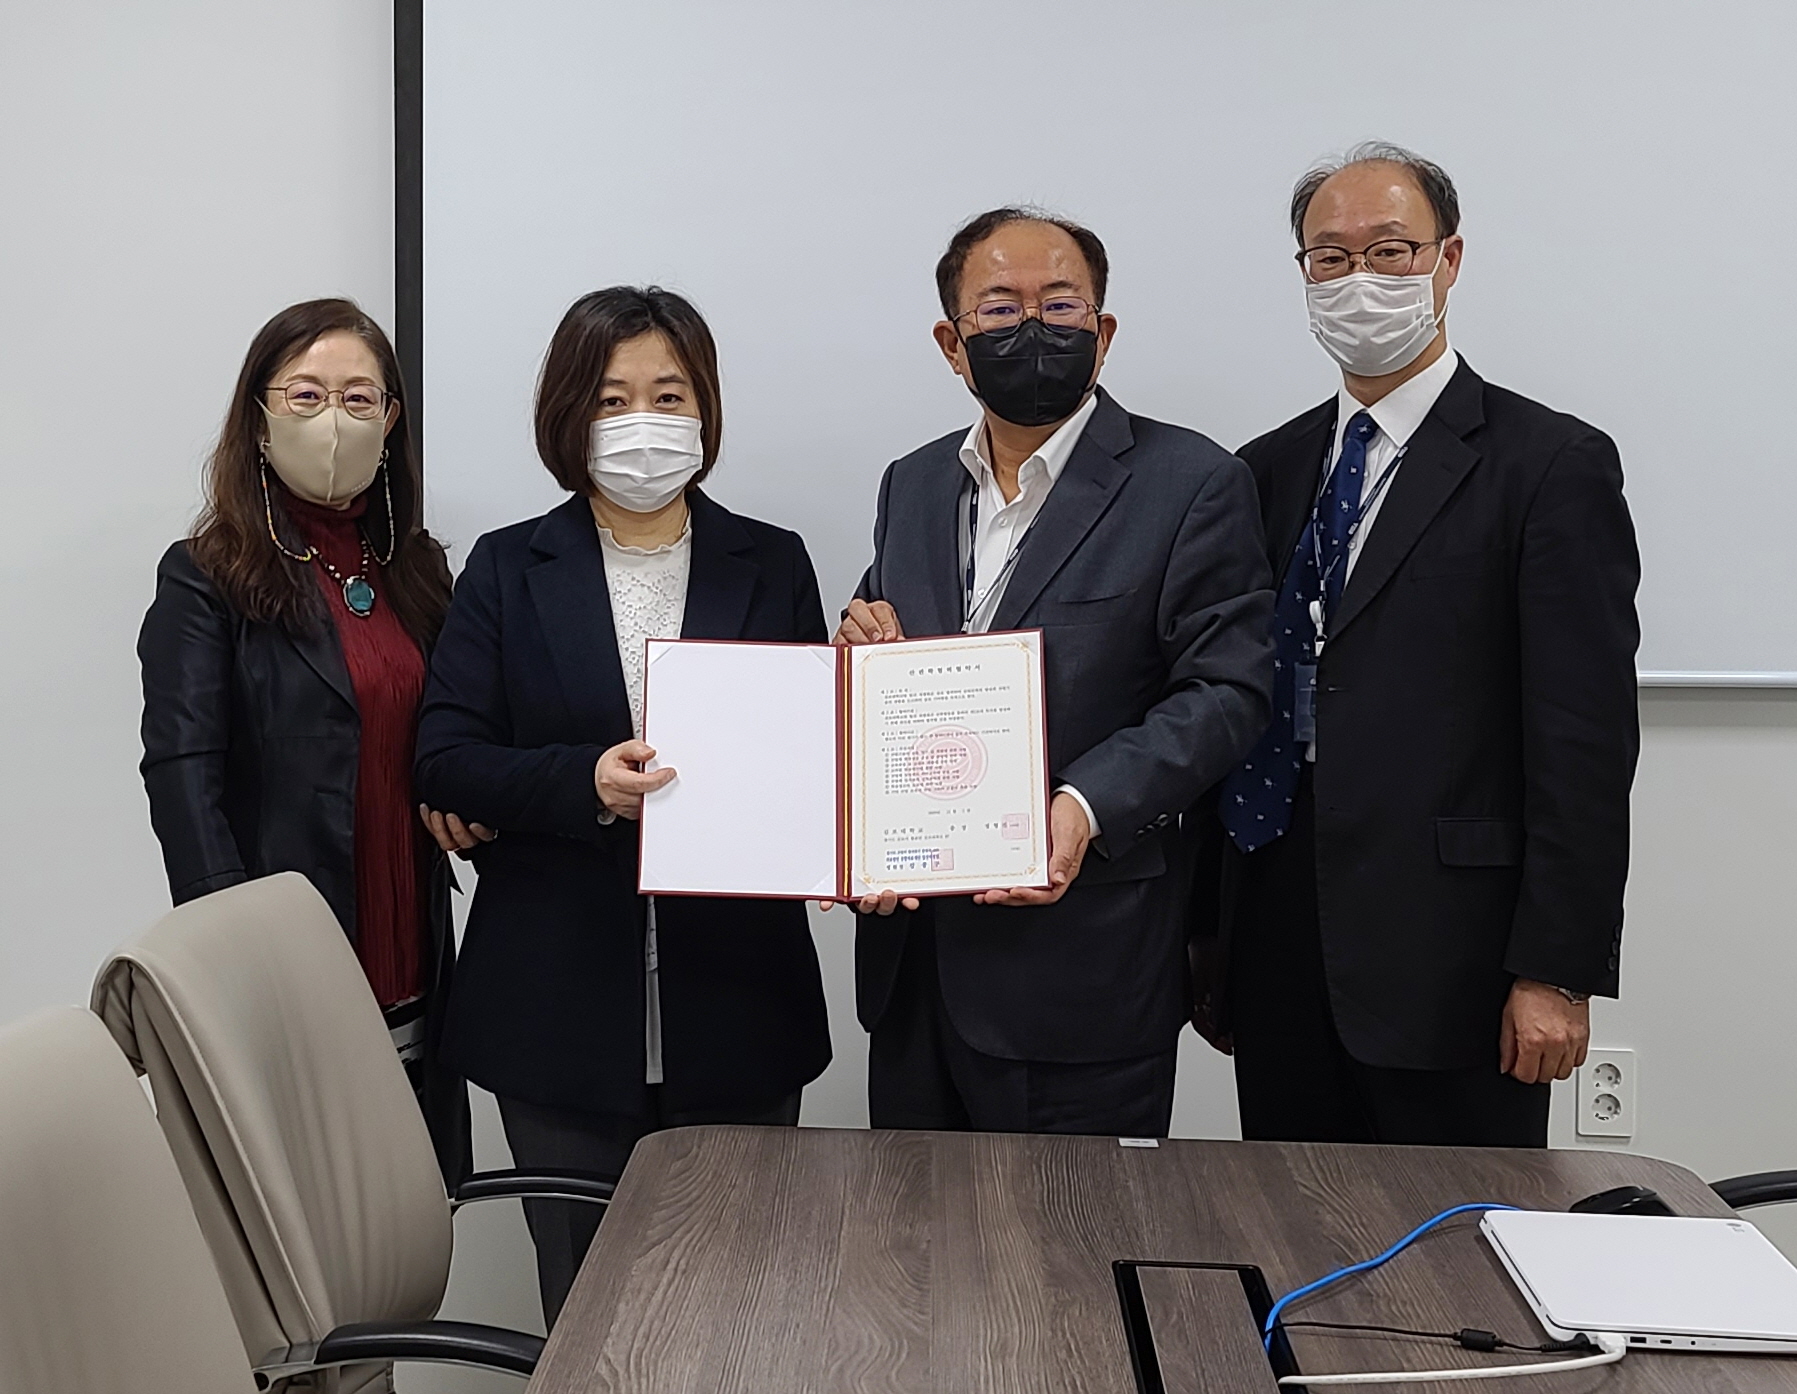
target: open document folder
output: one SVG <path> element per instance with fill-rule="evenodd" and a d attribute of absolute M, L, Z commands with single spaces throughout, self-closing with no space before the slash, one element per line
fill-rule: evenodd
<path fill-rule="evenodd" d="M 964 635 L 854 647 L 655 640 L 648 644 L 644 739 L 658 752 L 651 768 L 673 767 L 678 777 L 644 799 L 639 888 L 646 893 L 853 899 L 886 889 L 919 896 L 1048 885 L 1048 787 L 1040 631 Z"/>

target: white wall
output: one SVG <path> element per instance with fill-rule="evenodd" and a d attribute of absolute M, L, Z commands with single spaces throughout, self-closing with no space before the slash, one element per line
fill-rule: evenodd
<path fill-rule="evenodd" d="M 326 294 L 352 294 L 384 322 L 392 313 L 392 57 L 389 13 L 365 0 L 319 0 L 300 9 L 209 0 L 154 4 L 32 0 L 7 5 L 0 49 L 0 625 L 0 1021 L 53 1001 L 81 1001 L 103 951 L 168 903 L 137 768 L 140 698 L 134 643 L 161 552 L 185 531 L 199 503 L 200 468 L 254 331 L 285 303 Z"/>
<path fill-rule="evenodd" d="M 1797 694 L 1649 692 L 1642 699 L 1643 754 L 1633 800 L 1635 822 L 1623 952 L 1622 998 L 1594 1007 L 1593 1043 L 1637 1050 L 1638 1130 L 1625 1150 L 1676 1159 L 1708 1178 L 1797 1166 L 1797 903 L 1789 892 L 1797 840 Z M 1797 1256 L 1797 1205 L 1753 1214 L 1793 1258 Z M 1550 1134 L 1555 1145 L 1573 1144 L 1569 1090 L 1562 1089 Z"/>
<path fill-rule="evenodd" d="M 160 551 L 183 531 L 198 501 L 199 466 L 251 334 L 280 305 L 316 294 L 351 293 L 385 322 L 392 309 L 389 15 L 359 0 L 321 0 L 300 10 L 205 0 L 155 5 L 33 2 L 8 8 L 0 74 L 0 548 L 0 1023 L 52 1002 L 81 1001 L 103 952 L 163 909 L 167 897 L 138 779 L 136 633 Z M 1647 694 L 1622 1003 L 1599 1005 L 1598 1040 L 1640 1051 L 1639 1151 L 1681 1160 L 1708 1175 L 1797 1163 L 1791 984 L 1797 980 L 1797 919 L 1788 890 L 1797 817 L 1797 698 Z M 465 1211 L 448 1314 L 528 1326 L 535 1316 L 528 1247 L 514 1206 Z M 806 1098 L 807 1124 L 864 1124 L 864 1042 L 851 1013 L 847 918 L 819 919 L 839 1060 Z M 1188 1036 L 1174 1128 L 1183 1135 L 1229 1135 L 1234 1123 L 1226 1065 Z M 1245 319 L 1288 311 L 1233 293 L 1207 308 L 1202 328 L 1223 336 Z M 493 363 L 496 375 L 528 381 L 548 328 L 539 323 Z M 515 1382 L 423 1370 L 406 1376 L 408 1390 L 517 1389 Z M 495 437 L 495 462 L 525 478 L 533 468 L 517 417 Z M 516 514 L 497 496 L 457 517 L 457 542 Z M 830 547 L 840 584 L 866 546 L 862 517 Z M 476 1098 L 482 1164 L 505 1162 L 489 1100 Z M 270 159 L 296 133 L 321 154 L 310 166 Z M 1790 345 L 1778 338 L 1765 351 L 1773 377 L 1790 377 Z M 1797 1218 L 1766 1218 L 1797 1251 Z M 1489 306 L 1488 321 L 1525 310 L 1521 303 Z M 1316 390 L 1309 376 L 1288 388 L 1299 399 Z M 1557 1111 L 1555 1140 L 1572 1140 Z"/>

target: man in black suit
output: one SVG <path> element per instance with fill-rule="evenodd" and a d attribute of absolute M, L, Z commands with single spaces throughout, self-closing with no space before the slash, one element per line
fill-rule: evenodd
<path fill-rule="evenodd" d="M 1190 888 L 1190 841 L 1179 816 L 1247 751 L 1267 721 L 1271 675 L 1271 593 L 1251 481 L 1242 463 L 1199 434 L 1129 414 L 1095 384 L 1117 322 L 1102 310 L 1108 262 L 1100 239 L 1077 224 L 1007 207 L 977 217 L 954 236 L 936 271 L 944 318 L 933 331 L 944 356 L 980 401 L 979 419 L 891 464 L 881 484 L 874 556 L 837 636 L 840 643 L 1036 627 L 1043 629 L 1052 803 L 1050 887 L 898 905 L 891 892 L 864 900 L 857 938 L 858 1015 L 871 1034 L 869 1095 L 872 1126 L 1164 1136 L 1170 1124 L 1176 1039 L 1187 1014 L 1184 905 Z"/>
<path fill-rule="evenodd" d="M 1296 187 L 1291 210 L 1314 334 L 1343 370 L 1342 391 L 1242 450 L 1258 484 L 1270 559 L 1281 578 L 1274 628 L 1278 662 L 1272 727 L 1220 791 L 1223 991 L 1199 1003 L 1199 1028 L 1234 1054 L 1244 1137 L 1262 1139 L 1545 1146 L 1551 1080 L 1568 1078 L 1587 1050 L 1589 995 L 1616 994 L 1631 785 L 1638 747 L 1635 671 L 1639 562 L 1615 444 L 1594 427 L 1483 381 L 1448 345 L 1443 317 L 1463 253 L 1454 185 L 1438 166 L 1383 144 L 1311 172 Z"/>

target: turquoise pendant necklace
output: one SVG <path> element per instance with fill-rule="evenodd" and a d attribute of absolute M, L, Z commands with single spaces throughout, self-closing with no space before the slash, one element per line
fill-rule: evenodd
<path fill-rule="evenodd" d="M 376 602 L 376 592 L 367 574 L 372 571 L 372 552 L 364 535 L 360 540 L 362 564 L 359 572 L 346 578 L 316 549 L 312 549 L 312 556 L 341 587 L 345 604 L 350 613 L 360 618 L 366 618 L 373 612 Z"/>
<path fill-rule="evenodd" d="M 304 552 L 294 552 L 283 543 L 275 526 L 273 504 L 267 477 L 267 465 L 265 457 L 260 472 L 265 508 L 265 519 L 271 540 L 283 555 L 299 563 L 315 561 L 340 585 L 346 607 L 357 618 L 368 618 L 375 608 L 377 595 L 371 579 L 375 563 L 366 534 L 360 534 L 361 567 L 357 574 L 346 578 L 322 556 L 316 547 L 308 546 Z M 387 452 L 383 449 L 380 463 L 389 529 L 389 544 L 386 556 L 378 563 L 384 567 L 392 562 L 397 547 L 397 531 L 391 493 L 390 471 L 387 464 Z"/>

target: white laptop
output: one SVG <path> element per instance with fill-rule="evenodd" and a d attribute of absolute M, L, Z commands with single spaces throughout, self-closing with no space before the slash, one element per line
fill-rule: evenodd
<path fill-rule="evenodd" d="M 1754 1226 L 1743 1220 L 1522 1211 L 1489 1211 L 1480 1227 L 1550 1336 L 1559 1339 L 1608 1331 L 1623 1336 L 1630 1349 L 1797 1353 L 1797 1269 Z"/>

